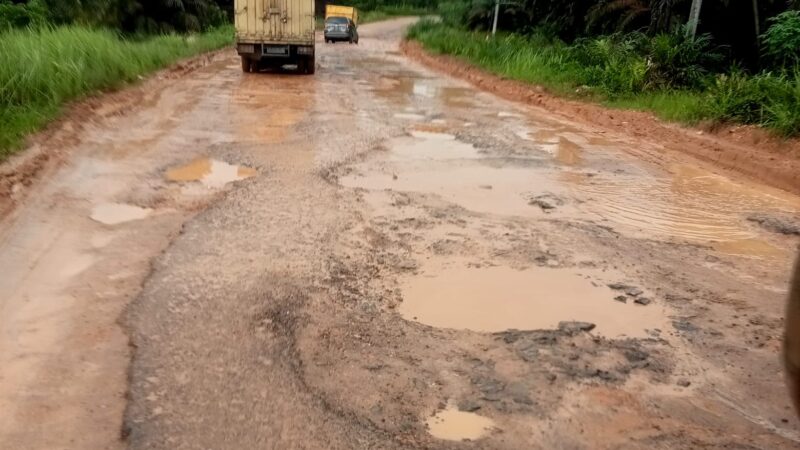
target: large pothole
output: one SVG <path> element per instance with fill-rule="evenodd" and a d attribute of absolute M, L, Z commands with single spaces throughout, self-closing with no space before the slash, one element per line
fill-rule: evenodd
<path fill-rule="evenodd" d="M 667 325 L 663 306 L 649 301 L 636 303 L 642 297 L 641 290 L 629 289 L 634 296 L 629 297 L 622 292 L 608 287 L 616 279 L 611 273 L 593 269 L 577 269 L 536 267 L 520 270 L 507 267 L 470 267 L 464 264 L 444 264 L 439 267 L 431 267 L 420 275 L 408 278 L 402 283 L 403 301 L 398 310 L 404 318 L 436 327 L 471 330 L 485 332 L 498 332 L 510 329 L 529 330 L 558 328 L 561 322 L 586 322 L 596 326 L 591 332 L 611 338 L 626 337 L 641 338 L 648 337 L 651 330 L 664 329 Z"/>

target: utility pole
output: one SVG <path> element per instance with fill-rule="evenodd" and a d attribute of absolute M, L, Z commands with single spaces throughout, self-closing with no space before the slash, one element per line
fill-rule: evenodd
<path fill-rule="evenodd" d="M 496 0 L 494 15 L 492 29 L 492 36 L 495 36 L 497 29 L 499 12 L 500 10 L 500 0 Z"/>
<path fill-rule="evenodd" d="M 702 4 L 702 0 L 692 0 L 692 3 L 690 11 L 689 20 L 687 24 L 687 35 L 693 38 L 695 37 L 699 20 L 699 16 Z"/>

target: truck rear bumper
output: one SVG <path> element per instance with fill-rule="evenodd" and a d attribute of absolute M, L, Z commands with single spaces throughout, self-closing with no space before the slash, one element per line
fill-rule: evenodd
<path fill-rule="evenodd" d="M 295 59 L 299 56 L 309 56 L 314 55 L 315 51 L 313 43 L 305 44 L 288 44 L 266 43 L 255 43 L 239 42 L 237 45 L 237 51 L 239 55 L 254 60 L 259 60 L 265 58 L 279 58 L 290 60 Z"/>

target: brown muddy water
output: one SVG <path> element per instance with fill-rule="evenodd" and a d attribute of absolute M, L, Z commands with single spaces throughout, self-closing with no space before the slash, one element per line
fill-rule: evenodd
<path fill-rule="evenodd" d="M 499 155 L 493 150 L 481 150 L 451 134 L 418 130 L 442 128 L 439 124 L 414 125 L 407 136 L 388 140 L 388 151 L 378 158 L 355 166 L 354 172 L 339 179 L 342 185 L 373 190 L 390 190 L 431 194 L 475 212 L 494 215 L 539 218 L 543 217 L 603 223 L 631 236 L 707 245 L 722 253 L 766 259 L 788 259 L 791 249 L 779 238 L 756 228 L 746 218 L 754 212 L 782 215 L 799 215 L 800 200 L 788 194 L 765 187 L 736 182 L 698 167 L 675 164 L 662 172 L 646 167 L 610 148 L 605 140 L 591 139 L 576 132 L 544 129 L 520 132 L 532 146 L 525 157 Z M 537 200 L 543 196 L 553 205 L 544 206 Z M 515 120 L 520 118 L 505 112 L 504 117 Z"/>
<path fill-rule="evenodd" d="M 90 217 L 96 221 L 108 225 L 115 225 L 131 221 L 143 219 L 147 217 L 152 213 L 152 209 L 139 207 L 134 205 L 115 203 L 105 203 L 94 206 Z"/>
<path fill-rule="evenodd" d="M 245 179 L 257 175 L 256 170 L 251 168 L 229 164 L 223 161 L 209 158 L 201 158 L 181 167 L 171 169 L 166 173 L 166 177 L 169 181 L 182 182 L 198 181 L 208 188 L 220 188 L 231 182 Z"/>
<path fill-rule="evenodd" d="M 458 441 L 467 440 L 477 440 L 489 434 L 495 426 L 494 421 L 486 417 L 474 413 L 461 411 L 451 405 L 435 414 L 426 421 L 428 428 L 430 434 L 438 439 Z"/>
<path fill-rule="evenodd" d="M 624 303 L 613 299 L 621 294 L 606 285 L 618 281 L 621 276 L 597 270 L 538 267 L 521 270 L 505 267 L 469 267 L 461 262 L 433 264 L 420 275 L 408 278 L 402 285 L 404 299 L 398 310 L 404 318 L 436 327 L 473 330 L 484 332 L 497 332 L 509 329 L 556 329 L 560 321 L 579 321 L 595 323 L 596 327 L 591 333 L 612 337 L 647 337 L 649 330 L 666 328 L 664 308 L 653 303 L 646 305 L 635 304 L 632 297 Z"/>

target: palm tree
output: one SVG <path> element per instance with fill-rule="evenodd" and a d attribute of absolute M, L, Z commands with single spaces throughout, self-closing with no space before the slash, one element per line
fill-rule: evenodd
<path fill-rule="evenodd" d="M 677 7 L 687 0 L 606 0 L 598 3 L 591 8 L 588 15 L 588 26 L 592 27 L 602 23 L 611 23 L 614 31 L 627 31 L 633 29 L 638 29 L 646 27 L 651 34 L 669 30 L 675 23 Z"/>

